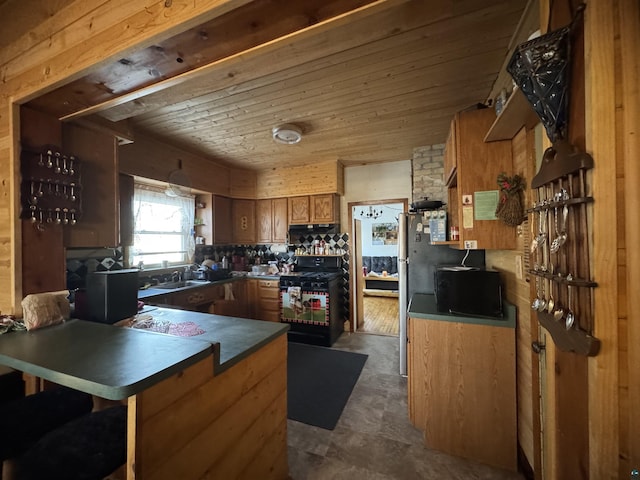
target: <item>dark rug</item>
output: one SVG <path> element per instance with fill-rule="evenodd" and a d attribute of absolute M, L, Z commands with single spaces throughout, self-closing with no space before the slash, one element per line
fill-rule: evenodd
<path fill-rule="evenodd" d="M 289 342 L 288 347 L 288 418 L 297 421 L 329 430 L 334 429 L 357 381 L 368 356 L 364 354 L 355 353 L 304 344 Z"/>

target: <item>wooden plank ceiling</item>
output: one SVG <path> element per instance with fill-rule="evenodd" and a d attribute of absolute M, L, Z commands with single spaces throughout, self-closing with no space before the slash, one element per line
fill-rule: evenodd
<path fill-rule="evenodd" d="M 511 47 L 510 40 L 527 1 L 523 0 L 308 0 L 300 3 L 287 0 L 256 0 L 226 15 L 134 53 L 30 102 L 31 107 L 54 114 L 65 120 L 107 120 L 139 135 L 158 137 L 196 153 L 239 168 L 262 169 L 337 159 L 348 165 L 411 159 L 414 147 L 444 142 L 453 113 L 485 101 Z M 289 122 L 303 128 L 303 140 L 297 145 L 277 145 L 270 136 L 273 127 Z"/>

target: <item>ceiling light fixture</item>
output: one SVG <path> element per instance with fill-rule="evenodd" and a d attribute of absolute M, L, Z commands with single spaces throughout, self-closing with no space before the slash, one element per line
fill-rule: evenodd
<path fill-rule="evenodd" d="M 301 128 L 295 125 L 291 124 L 284 124 L 279 126 L 272 129 L 272 136 L 275 142 L 289 145 L 299 143 L 302 137 L 302 132 Z"/>
<path fill-rule="evenodd" d="M 360 211 L 360 216 L 364 218 L 372 219 L 376 219 L 381 216 L 383 212 L 382 209 L 380 210 L 373 209 L 372 206 L 369 206 L 369 209 L 367 213 L 364 209 Z"/>

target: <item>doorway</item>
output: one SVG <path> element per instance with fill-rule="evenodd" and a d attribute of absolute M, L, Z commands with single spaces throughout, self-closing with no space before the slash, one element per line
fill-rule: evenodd
<path fill-rule="evenodd" d="M 401 284 L 398 274 L 397 258 L 398 254 L 398 217 L 407 210 L 407 199 L 393 199 L 391 200 L 367 201 L 349 203 L 349 214 L 352 231 L 354 260 L 352 289 L 355 298 L 353 312 L 352 330 L 363 333 L 397 337 L 399 332 L 399 289 Z"/>

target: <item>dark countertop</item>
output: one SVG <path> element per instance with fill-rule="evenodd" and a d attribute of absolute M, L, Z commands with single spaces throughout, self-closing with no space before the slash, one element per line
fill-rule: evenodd
<path fill-rule="evenodd" d="M 165 320 L 174 323 L 192 322 L 198 325 L 205 333 L 191 337 L 180 337 L 187 339 L 196 339 L 219 344 L 219 359 L 215 366 L 215 372 L 220 373 L 234 365 L 287 331 L 289 328 L 289 324 L 224 316 L 212 314 L 167 308 L 157 308 L 148 312 L 155 320 Z"/>
<path fill-rule="evenodd" d="M 202 282 L 201 284 L 182 287 L 181 288 L 165 289 L 149 287 L 149 288 L 142 290 L 138 290 L 138 299 L 143 300 L 152 297 L 166 295 L 187 290 L 196 290 L 196 289 L 209 287 L 237 281 L 238 281 L 245 277 L 242 277 L 237 276 L 209 282 Z"/>
<path fill-rule="evenodd" d="M 21 331 L 0 335 L 0 364 L 82 391 L 111 400 L 120 400 L 136 394 L 211 355 L 213 371 L 219 374 L 287 331 L 289 325 L 169 309 L 158 308 L 148 312 L 156 319 L 179 323 L 191 320 L 206 332 L 202 335 L 183 337 L 117 326 L 72 319 L 61 324 L 29 332 Z"/>
<path fill-rule="evenodd" d="M 465 316 L 442 313 L 437 311 L 435 298 L 435 294 L 414 294 L 410 301 L 408 309 L 408 315 L 412 318 L 453 322 L 502 327 L 511 328 L 515 328 L 516 322 L 516 308 L 513 304 L 503 301 L 503 310 L 504 316 L 501 318 L 496 318 Z"/>

